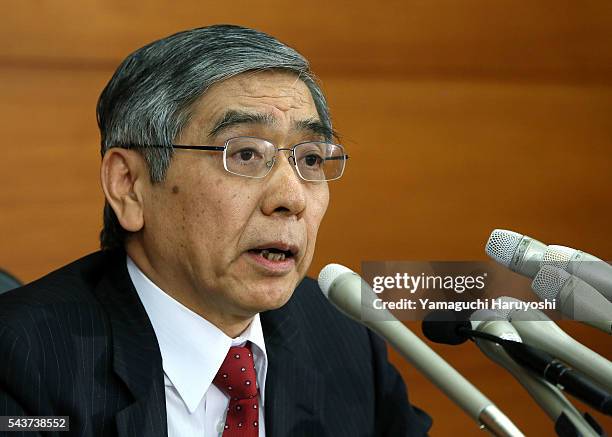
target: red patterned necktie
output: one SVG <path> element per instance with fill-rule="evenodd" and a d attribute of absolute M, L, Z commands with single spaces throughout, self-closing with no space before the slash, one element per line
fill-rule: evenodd
<path fill-rule="evenodd" d="M 243 347 L 231 347 L 213 382 L 217 388 L 230 397 L 223 437 L 257 437 L 259 432 L 258 413 L 258 391 L 256 381 L 256 372 L 249 342 Z"/>

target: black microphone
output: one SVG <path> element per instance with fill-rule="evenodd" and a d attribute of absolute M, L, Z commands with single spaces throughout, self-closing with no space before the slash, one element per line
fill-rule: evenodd
<path fill-rule="evenodd" d="M 463 333 L 466 330 L 471 330 L 472 326 L 470 322 L 466 320 L 458 320 L 454 312 L 441 310 L 436 310 L 427 314 L 422 323 L 422 330 L 425 336 L 433 342 L 454 345 L 462 344 L 472 337 Z"/>
<path fill-rule="evenodd" d="M 454 345 L 462 343 L 473 337 L 482 338 L 497 343 L 518 363 L 551 383 L 559 386 L 567 392 L 605 414 L 612 415 L 612 396 L 594 383 L 589 378 L 566 366 L 562 362 L 548 354 L 534 347 L 518 342 L 504 339 L 472 329 L 469 321 L 457 320 L 453 313 L 443 311 L 434 311 L 426 316 L 422 324 L 423 333 L 428 339 L 434 342 Z"/>

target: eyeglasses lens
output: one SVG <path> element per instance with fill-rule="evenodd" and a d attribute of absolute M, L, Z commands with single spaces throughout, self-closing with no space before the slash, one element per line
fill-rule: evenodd
<path fill-rule="evenodd" d="M 228 141 L 224 159 L 226 170 L 235 174 L 249 177 L 260 178 L 266 176 L 274 162 L 276 149 L 273 144 L 263 139 L 244 137 L 238 137 Z M 294 149 L 294 158 L 298 173 L 302 178 L 308 181 L 320 181 L 337 179 L 342 175 L 345 163 L 344 151 L 341 146 L 329 143 L 315 142 L 298 144 Z"/>

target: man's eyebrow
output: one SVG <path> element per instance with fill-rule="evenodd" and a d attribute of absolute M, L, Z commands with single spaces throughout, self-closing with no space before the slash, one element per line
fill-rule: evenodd
<path fill-rule="evenodd" d="M 233 127 L 244 124 L 253 124 L 269 126 L 273 126 L 277 125 L 277 121 L 270 113 L 252 113 L 234 110 L 228 110 L 214 125 L 207 136 L 213 138 L 222 132 Z M 328 141 L 337 136 L 334 130 L 324 124 L 318 119 L 313 117 L 308 119 L 295 121 L 293 128 L 300 131 L 307 131 L 314 134 L 323 136 Z"/>
<path fill-rule="evenodd" d="M 255 124 L 271 126 L 275 125 L 277 122 L 271 114 L 261 113 L 251 113 L 233 110 L 230 110 L 225 113 L 221 119 L 216 122 L 214 126 L 210 131 L 208 135 L 211 139 L 223 131 L 235 126 L 243 124 Z"/>
<path fill-rule="evenodd" d="M 314 134 L 323 136 L 326 141 L 330 141 L 337 136 L 331 127 L 327 126 L 319 120 L 315 118 L 309 118 L 311 119 L 301 120 L 297 121 L 294 126 L 296 130 L 308 131 Z"/>

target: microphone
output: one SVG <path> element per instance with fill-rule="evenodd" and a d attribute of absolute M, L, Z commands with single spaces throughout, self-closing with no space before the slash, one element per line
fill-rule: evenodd
<path fill-rule="evenodd" d="M 492 231 L 486 245 L 485 250 L 489 257 L 513 271 L 522 275 L 533 278 L 542 266 L 549 265 L 562 269 L 588 283 L 612 303 L 612 266 L 600 259 L 587 253 L 564 246 L 554 245 L 549 246 L 533 238 L 508 230 L 496 229 Z"/>
<path fill-rule="evenodd" d="M 598 410 L 608 415 L 612 415 L 612 396 L 594 384 L 590 380 L 579 373 L 565 366 L 562 362 L 542 351 L 517 341 L 509 340 L 463 327 L 463 324 L 455 324 L 454 332 L 465 337 L 480 337 L 499 344 L 511 358 L 524 367 L 530 370 L 550 383 L 561 386 L 564 390 Z M 427 338 L 433 341 L 439 341 L 444 337 L 435 335 Z"/>
<path fill-rule="evenodd" d="M 556 424 L 562 418 L 570 422 L 576 435 L 589 436 L 595 436 L 599 435 L 582 416 L 573 404 L 569 402 L 558 388 L 527 371 L 515 362 L 501 346 L 489 341 L 476 338 L 475 342 L 482 352 L 499 365 L 503 367 L 513 375 Z M 470 318 L 474 329 L 507 340 L 521 342 L 521 338 L 518 333 L 509 322 L 500 320 L 498 315 L 494 312 L 489 310 L 477 310 Z"/>
<path fill-rule="evenodd" d="M 570 336 L 542 312 L 536 309 L 519 310 L 514 308 L 513 310 L 495 310 L 499 317 L 510 322 L 520 335 L 524 342 L 547 352 L 566 362 L 573 367 L 588 375 L 608 391 L 612 393 L 612 363 L 602 356 L 580 343 Z M 504 296 L 495 300 L 498 302 L 518 302 L 518 299 Z M 502 305 L 496 305 L 498 309 Z"/>
<path fill-rule="evenodd" d="M 480 425 L 496 436 L 524 436 L 522 432 L 488 399 L 458 372 L 389 312 L 385 310 L 379 310 L 385 317 L 385 321 L 362 321 L 362 309 L 371 309 L 376 296 L 367 283 L 356 273 L 344 266 L 337 264 L 329 264 L 321 270 L 318 280 L 319 285 L 325 296 L 342 312 L 356 321 L 368 327 L 386 339 L 408 361 L 420 371 Z"/>
<path fill-rule="evenodd" d="M 500 229 L 496 229 L 492 231 L 485 248 L 487 255 L 500 264 L 519 274 L 532 278 L 536 275 L 540 268 L 540 264 L 547 247 L 544 243 L 527 236 L 511 231 Z"/>
<path fill-rule="evenodd" d="M 544 254 L 541 263 L 542 266 L 550 265 L 561 269 L 585 281 L 605 297 L 608 301 L 612 302 L 612 266 L 597 257 L 581 251 L 567 247 L 558 245 L 549 245 Z"/>
<path fill-rule="evenodd" d="M 559 310 L 565 315 L 608 333 L 612 335 L 612 303 L 591 286 L 581 279 L 551 265 L 544 265 L 536 275 L 532 283 L 532 290 L 543 300 L 555 300 L 559 305 Z"/>

